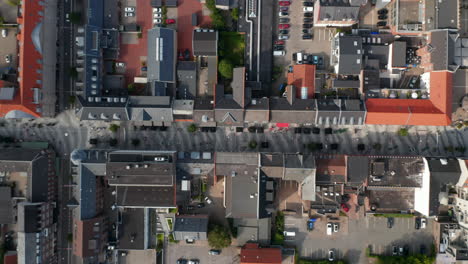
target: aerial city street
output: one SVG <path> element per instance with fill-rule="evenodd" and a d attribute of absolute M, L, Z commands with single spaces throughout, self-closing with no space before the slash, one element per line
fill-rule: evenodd
<path fill-rule="evenodd" d="M 0 263 L 11 264 L 216 264 L 391 264 L 468 263 L 468 0 L 0 0 Z"/>

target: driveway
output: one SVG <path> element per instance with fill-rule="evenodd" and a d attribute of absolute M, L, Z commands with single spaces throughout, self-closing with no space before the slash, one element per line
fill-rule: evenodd
<path fill-rule="evenodd" d="M 239 249 L 235 247 L 230 247 L 222 250 L 221 254 L 216 256 L 214 255 L 209 255 L 208 252 L 210 248 L 207 241 L 198 241 L 193 244 L 185 244 L 183 241 L 178 244 L 169 243 L 165 251 L 166 257 L 165 256 L 166 263 L 176 263 L 178 259 L 182 258 L 187 260 L 194 259 L 198 259 L 200 263 L 207 264 L 216 264 L 220 263 L 227 264 L 236 264 L 240 263 L 239 253 Z"/>

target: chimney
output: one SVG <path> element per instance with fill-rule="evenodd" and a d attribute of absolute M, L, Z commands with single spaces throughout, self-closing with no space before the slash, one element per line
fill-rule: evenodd
<path fill-rule="evenodd" d="M 293 85 L 289 85 L 286 87 L 287 99 L 287 100 L 291 106 L 293 104 L 296 98 L 296 90 L 294 86 Z"/>

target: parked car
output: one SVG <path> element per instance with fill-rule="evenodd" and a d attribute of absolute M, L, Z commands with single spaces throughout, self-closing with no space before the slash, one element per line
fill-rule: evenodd
<path fill-rule="evenodd" d="M 304 18 L 303 21 L 303 23 L 311 23 L 312 21 L 312 19 L 310 18 Z"/>
<path fill-rule="evenodd" d="M 117 62 L 116 65 L 116 67 L 125 67 L 125 63 L 123 62 Z"/>
<path fill-rule="evenodd" d="M 289 30 L 283 29 L 279 31 L 279 33 L 285 35 L 289 34 Z"/>
<path fill-rule="evenodd" d="M 287 6 L 282 6 L 278 9 L 281 11 L 288 11 L 289 9 L 289 7 Z"/>
<path fill-rule="evenodd" d="M 278 27 L 280 29 L 286 29 L 290 28 L 290 24 L 279 24 Z"/>
<path fill-rule="evenodd" d="M 198 264 L 201 262 L 197 259 L 192 259 L 187 263 L 190 264 Z"/>
<path fill-rule="evenodd" d="M 162 18 L 162 14 L 160 13 L 154 13 L 153 16 L 153 18 Z"/>
<path fill-rule="evenodd" d="M 279 4 L 281 6 L 289 6 L 291 3 L 288 1 L 280 1 Z"/>
<path fill-rule="evenodd" d="M 393 256 L 397 256 L 398 254 L 398 248 L 395 246 L 393 246 L 392 249 L 392 254 Z"/>
<path fill-rule="evenodd" d="M 288 40 L 289 39 L 289 35 L 279 35 L 278 38 L 280 40 Z"/>
<path fill-rule="evenodd" d="M 7 37 L 7 29 L 3 28 L 1 32 L 2 37 L 5 37 L 3 38 Z"/>
<path fill-rule="evenodd" d="M 416 230 L 420 229 L 421 225 L 421 220 L 418 216 L 418 218 L 415 218 L 415 229 L 418 229 Z"/>
<path fill-rule="evenodd" d="M 385 21 L 379 21 L 378 23 L 377 21 L 377 26 L 382 27 L 387 25 L 387 22 Z"/>
<path fill-rule="evenodd" d="M 9 54 L 5 55 L 5 61 L 6 63 L 10 63 L 11 61 L 11 56 L 12 55 Z"/>
<path fill-rule="evenodd" d="M 284 46 L 282 45 L 275 45 L 274 47 L 274 51 L 279 51 L 284 50 Z"/>
<path fill-rule="evenodd" d="M 135 12 L 135 8 L 133 7 L 125 7 L 124 10 L 126 12 Z"/>
<path fill-rule="evenodd" d="M 212 249 L 210 250 L 209 251 L 209 255 L 220 255 L 221 251 L 220 250 Z"/>
<path fill-rule="evenodd" d="M 333 226 L 333 230 L 334 232 L 338 232 L 339 230 L 339 224 L 338 223 L 334 223 Z"/>
<path fill-rule="evenodd" d="M 124 16 L 127 17 L 134 17 L 135 15 L 135 13 L 131 12 L 126 12 Z"/>
<path fill-rule="evenodd" d="M 280 51 L 278 50 L 276 51 L 274 51 L 273 54 L 275 56 L 284 56 L 286 52 L 283 50 Z"/>
<path fill-rule="evenodd" d="M 153 24 L 161 24 L 162 22 L 162 20 L 160 19 L 153 19 Z"/>
<path fill-rule="evenodd" d="M 304 34 L 308 34 L 309 32 L 309 30 L 307 29 L 303 29 L 302 32 Z"/>
<path fill-rule="evenodd" d="M 185 259 L 181 259 L 183 258 L 177 260 L 177 264 L 187 264 L 187 260 Z"/>
<path fill-rule="evenodd" d="M 281 40 L 277 40 L 273 43 L 276 45 L 284 45 L 285 43 L 286 42 Z"/>
<path fill-rule="evenodd" d="M 304 13 L 304 17 L 313 17 L 313 13 Z"/>
<path fill-rule="evenodd" d="M 206 198 L 204 199 L 206 203 L 211 204 L 212 204 L 212 200 L 208 197 L 204 197 Z"/>
<path fill-rule="evenodd" d="M 279 19 L 279 23 L 289 23 L 290 19 L 288 18 L 284 17 Z"/>
<path fill-rule="evenodd" d="M 303 12 L 313 12 L 313 7 L 311 6 L 304 6 L 303 8 Z"/>
<path fill-rule="evenodd" d="M 392 228 L 394 224 L 394 218 L 392 217 L 388 217 L 387 220 L 387 226 L 388 228 Z"/>
<path fill-rule="evenodd" d="M 327 230 L 326 231 L 327 235 L 332 235 L 333 231 L 332 223 L 328 223 L 327 226 Z"/>
<path fill-rule="evenodd" d="M 166 24 L 174 24 L 175 23 L 175 19 L 166 19 Z"/>
<path fill-rule="evenodd" d="M 349 212 L 349 208 L 347 204 L 345 203 L 341 203 L 341 209 L 345 212 Z"/>
<path fill-rule="evenodd" d="M 380 15 L 387 14 L 388 12 L 389 11 L 385 8 L 383 8 L 377 11 L 379 12 L 376 12 Z"/>
<path fill-rule="evenodd" d="M 378 18 L 380 20 L 386 20 L 387 19 L 387 15 L 379 15 Z"/>
<path fill-rule="evenodd" d="M 334 261 L 335 259 L 334 253 L 333 249 L 330 249 L 328 252 L 328 260 L 330 261 Z"/>
<path fill-rule="evenodd" d="M 426 225 L 427 223 L 425 218 L 421 218 L 421 228 L 424 229 L 426 228 Z"/>
<path fill-rule="evenodd" d="M 303 4 L 304 7 L 311 7 L 315 4 L 312 2 L 304 1 Z"/>
<path fill-rule="evenodd" d="M 303 40 L 307 40 L 312 39 L 312 35 L 310 34 L 303 34 L 302 37 Z"/>
<path fill-rule="evenodd" d="M 162 13 L 162 8 L 153 8 L 153 13 Z"/>
<path fill-rule="evenodd" d="M 289 15 L 289 13 L 287 12 L 279 12 L 279 17 L 284 17 Z"/>
<path fill-rule="evenodd" d="M 141 66 L 141 71 L 142 71 L 146 72 L 147 70 L 147 66 L 143 66 L 142 68 Z"/>
<path fill-rule="evenodd" d="M 311 24 L 303 24 L 303 28 L 311 28 L 314 26 Z"/>
<path fill-rule="evenodd" d="M 399 256 L 403 256 L 404 255 L 404 251 L 403 247 L 400 246 L 398 252 Z"/>
<path fill-rule="evenodd" d="M 202 208 L 206 206 L 205 205 L 204 203 L 198 203 L 197 206 L 198 208 Z"/>

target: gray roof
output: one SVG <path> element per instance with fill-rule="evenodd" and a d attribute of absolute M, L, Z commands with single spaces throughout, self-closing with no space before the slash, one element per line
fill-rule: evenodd
<path fill-rule="evenodd" d="M 176 36 L 176 31 L 172 29 L 160 27 L 154 27 L 148 31 L 148 46 L 147 63 L 148 67 L 147 76 L 149 81 L 175 82 L 176 78 L 175 74 L 176 70 L 176 49 L 177 45 Z"/>
<path fill-rule="evenodd" d="M 379 62 L 379 68 L 382 69 L 386 69 L 389 59 L 389 46 L 387 45 L 363 45 L 364 49 L 365 58 L 369 60 L 378 60 Z"/>
<path fill-rule="evenodd" d="M 332 83 L 333 88 L 360 88 L 360 81 L 358 80 L 345 80 L 333 79 L 333 85 Z"/>
<path fill-rule="evenodd" d="M 302 124 L 311 123 L 315 123 L 316 115 L 316 100 L 312 99 L 300 99 L 294 100 L 293 104 L 289 103 L 286 98 L 270 98 L 270 110 L 271 108 L 270 117 L 270 122 L 275 123 L 295 123 Z"/>
<path fill-rule="evenodd" d="M 267 218 L 257 219 L 235 218 L 233 224 L 237 229 L 237 235 L 236 240 L 239 245 L 243 245 L 248 242 L 257 242 L 264 246 L 269 246 L 271 238 L 271 218 L 269 217 Z"/>
<path fill-rule="evenodd" d="M 443 191 L 447 191 L 446 188 L 447 185 L 456 185 L 461 175 L 461 170 L 459 161 L 456 159 L 444 159 L 428 158 L 427 160 L 431 177 L 430 183 L 429 206 L 429 216 L 439 215 L 439 207 L 440 203 L 439 198 L 439 194 Z"/>
<path fill-rule="evenodd" d="M 173 187 L 175 180 L 175 156 L 174 152 L 131 152 L 123 151 L 121 152 L 114 152 L 110 153 L 106 168 L 106 174 L 110 185 L 131 186 L 160 186 Z M 163 158 L 166 160 L 161 162 L 154 160 L 157 158 Z"/>
<path fill-rule="evenodd" d="M 240 107 L 234 100 L 230 99 L 223 99 L 220 104 L 216 103 L 215 114 L 215 121 L 220 123 L 236 125 L 241 124 L 243 124 L 244 118 L 244 110 L 240 108 Z"/>
<path fill-rule="evenodd" d="M 263 98 L 259 99 L 252 99 L 248 105 L 245 109 L 244 116 L 244 120 L 247 122 L 257 122 L 259 123 L 264 122 L 268 122 L 269 120 L 269 99 L 267 98 Z"/>
<path fill-rule="evenodd" d="M 11 187 L 7 186 L 0 186 L 0 224 L 9 224 L 13 223 L 13 208 L 11 191 Z"/>
<path fill-rule="evenodd" d="M 230 0 L 216 0 L 216 5 L 219 6 L 225 6 L 229 7 L 229 4 Z"/>
<path fill-rule="evenodd" d="M 337 21 L 335 22 L 347 24 L 351 22 L 357 23 L 358 18 L 360 6 L 352 6 L 348 3 L 344 1 L 343 2 L 339 1 L 327 1 L 319 0 L 321 1 L 316 1 L 315 8 L 319 10 L 317 18 L 320 21 L 328 22 L 332 22 Z M 348 23 L 343 23 L 347 21 Z"/>
<path fill-rule="evenodd" d="M 438 0 L 438 2 L 436 2 L 437 8 L 436 10 L 437 14 L 437 24 L 438 22 L 437 28 L 442 29 L 448 28 L 453 29 L 457 29 L 458 27 L 458 21 L 459 17 L 458 16 L 459 12 L 458 1 L 450 0 Z"/>
<path fill-rule="evenodd" d="M 456 39 L 458 38 L 458 33 L 447 30 L 435 30 L 430 32 L 430 42 L 427 46 L 428 50 L 431 54 L 431 61 L 433 64 L 433 71 L 437 71 L 448 70 L 453 71 L 459 68 L 455 65 L 454 58 L 454 52 Z"/>
<path fill-rule="evenodd" d="M 233 92 L 233 97 L 234 101 L 238 103 L 242 108 L 245 107 L 246 103 L 246 99 L 245 80 L 245 67 L 238 67 L 233 69 L 233 79 L 231 83 L 231 85 Z"/>
<path fill-rule="evenodd" d="M 166 187 L 157 187 L 149 186 L 151 187 L 133 186 L 117 186 L 116 188 L 117 206 L 124 207 L 147 207 L 156 208 L 160 207 L 167 208 L 172 208 L 176 206 L 176 190 L 174 186 Z"/>
<path fill-rule="evenodd" d="M 40 210 L 41 203 L 36 203 L 22 202 L 18 204 L 17 215 L 18 213 L 18 232 L 35 233 L 41 231 L 40 224 L 40 219 L 42 214 Z"/>
<path fill-rule="evenodd" d="M 218 32 L 214 30 L 208 29 L 196 29 L 193 33 L 193 52 L 195 56 L 217 56 L 218 42 Z"/>
<path fill-rule="evenodd" d="M 78 186 L 77 199 L 80 205 L 79 210 L 79 219 L 84 220 L 89 219 L 95 217 L 97 212 L 96 203 L 96 176 L 86 167 L 81 164 L 78 168 Z"/>
<path fill-rule="evenodd" d="M 392 157 L 370 157 L 369 162 L 370 160 L 370 173 L 368 187 L 370 189 L 374 187 L 381 187 L 390 188 L 395 187 L 412 189 L 422 187 L 423 173 L 425 169 L 423 158 L 419 157 Z"/>
<path fill-rule="evenodd" d="M 406 50 L 407 46 L 405 41 L 396 41 L 391 44 L 392 51 L 391 49 L 392 54 L 392 58 L 391 56 L 392 62 L 392 67 L 402 67 L 406 66 Z"/>
<path fill-rule="evenodd" d="M 148 238 L 147 229 L 148 223 L 145 223 L 145 209 L 141 208 L 128 208 L 121 213 L 122 217 L 122 222 L 119 226 L 118 238 L 119 242 L 119 249 L 127 249 L 142 250 L 147 248 L 147 244 Z"/>
<path fill-rule="evenodd" d="M 359 185 L 364 183 L 364 182 L 367 178 L 369 174 L 369 158 L 366 156 L 348 156 L 347 159 L 347 178 L 348 176 L 347 182 L 351 184 L 357 184 Z"/>
<path fill-rule="evenodd" d="M 15 88 L 13 87 L 0 87 L 0 100 L 12 100 L 14 98 L 15 92 Z"/>
<path fill-rule="evenodd" d="M 208 215 L 179 215 L 181 216 L 176 216 L 174 226 L 174 232 L 173 232 L 175 240 L 185 240 L 189 239 L 200 240 L 207 240 L 208 224 Z"/>
<path fill-rule="evenodd" d="M 338 38 L 339 44 L 338 42 L 339 54 L 336 55 L 339 56 L 339 65 L 337 73 L 342 74 L 359 74 L 363 64 L 362 59 L 362 49 L 363 51 L 362 42 L 362 38 L 359 36 L 339 36 Z"/>
<path fill-rule="evenodd" d="M 197 63 L 194 61 L 179 61 L 177 65 L 177 74 L 178 84 L 177 88 L 178 92 L 178 98 L 185 99 L 195 99 L 196 95 L 197 87 Z"/>
<path fill-rule="evenodd" d="M 173 120 L 172 107 L 171 98 L 168 96 L 130 96 L 129 99 L 129 111 L 130 119 L 134 121 L 161 121 L 172 122 Z"/>
<path fill-rule="evenodd" d="M 126 108 L 127 102 L 127 97 L 88 97 L 87 100 L 78 95 L 78 102 L 80 107 L 76 113 L 77 117 L 81 120 L 92 120 L 115 121 L 129 121 L 129 115 Z"/>

